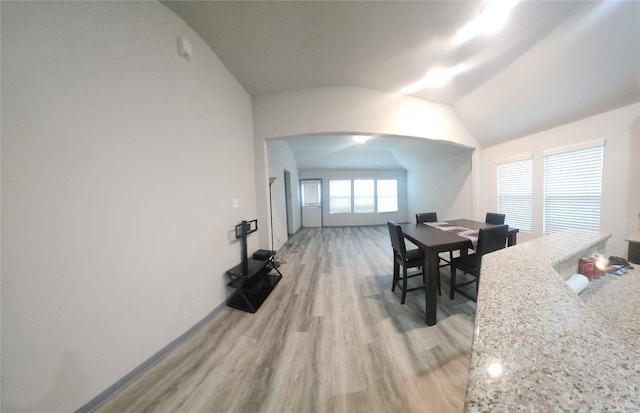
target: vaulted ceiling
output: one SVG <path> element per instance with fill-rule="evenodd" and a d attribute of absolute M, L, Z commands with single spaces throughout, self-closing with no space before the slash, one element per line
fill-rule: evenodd
<path fill-rule="evenodd" d="M 640 101 L 640 1 L 520 1 L 512 10 L 506 25 L 498 33 L 478 36 L 460 44 L 452 43 L 457 31 L 481 13 L 486 6 L 484 1 L 281 1 L 163 1 L 208 43 L 221 60 L 251 95 L 256 96 L 315 87 L 349 86 L 398 93 L 405 87 L 422 79 L 431 68 L 464 68 L 445 87 L 420 89 L 411 93 L 414 97 L 450 105 L 474 138 L 486 147 Z M 309 150 L 300 144 L 298 150 Z"/>

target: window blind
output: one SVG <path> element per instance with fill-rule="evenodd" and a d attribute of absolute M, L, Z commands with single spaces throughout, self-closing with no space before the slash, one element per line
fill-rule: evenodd
<path fill-rule="evenodd" d="M 355 180 L 329 180 L 329 210 L 330 214 L 346 213 L 373 213 L 398 212 L 398 184 L 396 179 L 357 179 Z"/>
<path fill-rule="evenodd" d="M 351 180 L 331 180 L 329 183 L 329 194 L 330 214 L 345 213 L 352 213 L 351 188 Z"/>
<path fill-rule="evenodd" d="M 533 161 L 531 154 L 526 157 L 497 163 L 497 208 L 499 213 L 505 214 L 505 223 L 516 228 L 532 231 L 532 197 Z"/>
<path fill-rule="evenodd" d="M 302 203 L 303 207 L 316 207 L 320 206 L 320 190 L 321 186 L 317 182 L 309 183 L 303 182 L 302 185 L 303 190 L 302 193 Z"/>
<path fill-rule="evenodd" d="M 547 152 L 544 157 L 544 234 L 549 234 L 570 228 L 600 230 L 600 214 L 604 140 L 569 148 Z"/>
<path fill-rule="evenodd" d="M 375 212 L 374 183 L 374 179 L 370 179 L 366 180 L 353 180 L 353 197 L 354 213 L 371 213 Z"/>
<path fill-rule="evenodd" d="M 398 210 L 397 181 L 398 180 L 377 180 L 377 213 L 392 212 L 397 212 Z"/>

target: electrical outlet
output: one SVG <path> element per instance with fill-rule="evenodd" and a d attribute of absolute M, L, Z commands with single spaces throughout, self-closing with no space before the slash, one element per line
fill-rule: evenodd
<path fill-rule="evenodd" d="M 182 314 L 183 318 L 187 318 L 189 315 L 189 307 L 188 305 L 184 305 L 183 307 L 182 305 Z"/>

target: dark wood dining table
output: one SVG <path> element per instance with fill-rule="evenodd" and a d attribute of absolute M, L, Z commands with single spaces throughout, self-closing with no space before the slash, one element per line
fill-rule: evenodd
<path fill-rule="evenodd" d="M 400 224 L 405 237 L 425 252 L 424 270 L 425 275 L 426 323 L 431 326 L 436 324 L 438 291 L 437 286 L 437 277 L 439 269 L 439 258 L 438 254 L 442 252 L 460 250 L 462 254 L 467 254 L 468 248 L 473 248 L 473 244 L 470 239 L 423 223 L 418 224 Z M 465 219 L 447 220 L 450 225 L 476 230 L 492 226 L 492 224 Z M 508 246 L 515 245 L 518 229 L 509 227 Z"/>

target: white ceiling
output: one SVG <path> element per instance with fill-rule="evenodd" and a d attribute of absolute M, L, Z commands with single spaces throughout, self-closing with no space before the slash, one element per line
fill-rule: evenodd
<path fill-rule="evenodd" d="M 424 89 L 412 95 L 433 102 L 449 104 L 479 143 L 486 147 L 640 101 L 640 2 L 634 0 L 601 2 L 585 1 L 523 1 L 513 9 L 508 23 L 500 33 L 475 38 L 456 48 L 450 43 L 456 31 L 480 13 L 485 3 L 480 1 L 307 1 L 292 2 L 270 1 L 163 1 L 208 43 L 221 60 L 251 95 L 255 96 L 316 87 L 347 86 L 394 92 L 422 78 L 431 67 L 465 64 L 470 67 L 442 89 Z"/>

